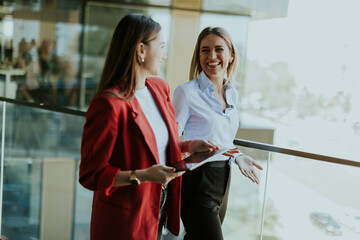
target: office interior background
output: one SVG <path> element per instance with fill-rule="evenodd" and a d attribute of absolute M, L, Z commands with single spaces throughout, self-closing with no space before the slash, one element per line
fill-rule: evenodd
<path fill-rule="evenodd" d="M 85 111 L 94 94 L 114 28 L 122 17 L 129 13 L 142 13 L 152 17 L 161 24 L 166 43 L 167 59 L 162 65 L 161 76 L 170 84 L 171 94 L 176 86 L 187 81 L 193 51 L 198 33 L 206 26 L 221 26 L 229 31 L 240 53 L 240 69 L 234 83 L 239 93 L 238 111 L 241 117 L 237 138 L 261 144 L 262 148 L 240 146 L 241 150 L 255 159 L 266 169 L 260 173 L 261 185 L 255 186 L 233 166 L 229 206 L 223 227 L 226 240 L 249 239 L 279 240 L 324 239 L 354 240 L 360 238 L 360 176 L 360 96 L 360 27 L 360 2 L 356 0 L 221 0 L 108 0 L 101 1 L 71 0 L 1 0 L 0 5 L 0 66 L 1 126 L 0 231 L 2 240 L 68 239 L 85 240 L 89 238 L 92 193 L 77 183 L 80 157 L 80 144 Z M 169 233 L 164 232 L 164 239 L 173 239 Z M 310 152 L 322 157 L 305 157 Z M 276 149 L 291 149 L 286 154 Z M 292 153 L 297 151 L 303 152 L 304 157 Z M 266 146 L 277 146 L 266 151 Z M 338 163 L 326 161 L 332 158 Z"/>

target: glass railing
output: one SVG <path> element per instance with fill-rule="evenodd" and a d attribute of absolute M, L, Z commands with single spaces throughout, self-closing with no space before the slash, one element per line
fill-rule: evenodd
<path fill-rule="evenodd" d="M 80 187 L 77 180 L 78 167 L 80 156 L 80 145 L 82 129 L 85 119 L 75 112 L 67 113 L 49 110 L 43 107 L 32 104 L 21 105 L 8 102 L 0 102 L 2 122 L 1 129 L 3 155 L 1 168 L 3 172 L 1 176 L 2 184 L 2 201 L 1 234 L 3 240 L 18 239 L 89 239 L 89 214 L 91 207 L 85 203 L 87 199 L 91 203 L 91 193 Z M 82 231 L 83 225 L 87 225 L 84 231 L 87 235 L 82 238 L 78 237 L 78 232 Z M 81 214 L 85 215 L 86 219 L 81 218 Z"/>
<path fill-rule="evenodd" d="M 2 210 L 0 219 L 1 221 L 1 240 L 20 239 L 89 240 L 92 193 L 81 186 L 78 182 L 78 167 L 80 159 L 80 146 L 82 129 L 85 120 L 83 112 L 37 105 L 30 103 L 21 103 L 6 99 L 0 98 L 1 134 L 1 170 L 0 187 Z M 239 145 L 243 152 L 251 156 L 263 166 L 264 170 L 258 172 L 261 182 L 258 186 L 244 177 L 234 164 L 232 168 L 232 177 L 228 209 L 223 226 L 225 240 L 245 239 L 256 240 L 338 239 L 343 240 L 360 239 L 360 188 L 357 183 L 360 179 L 360 162 L 280 148 L 270 145 L 236 139 L 235 144 Z M 163 239 L 174 239 L 166 235 Z"/>
<path fill-rule="evenodd" d="M 239 145 L 243 152 L 251 156 L 263 166 L 264 170 L 258 172 L 262 184 L 256 185 L 242 175 L 236 166 L 232 168 L 232 180 L 230 192 L 228 211 L 224 224 L 225 240 L 243 239 L 286 240 L 300 240 L 307 239 L 326 240 L 336 239 L 341 240 L 360 239 L 360 188 L 357 183 L 360 179 L 360 162 L 320 155 L 289 149 L 280 148 L 270 145 L 235 139 L 235 144 Z"/>

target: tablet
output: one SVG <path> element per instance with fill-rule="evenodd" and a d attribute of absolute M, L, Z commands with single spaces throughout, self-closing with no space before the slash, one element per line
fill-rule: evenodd
<path fill-rule="evenodd" d="M 191 171 L 195 169 L 208 162 L 215 161 L 226 161 L 229 159 L 221 160 L 224 158 L 219 156 L 220 155 L 228 150 L 227 148 L 222 148 L 213 151 L 197 153 L 191 155 L 171 165 L 171 166 L 176 168 L 176 171 Z"/>

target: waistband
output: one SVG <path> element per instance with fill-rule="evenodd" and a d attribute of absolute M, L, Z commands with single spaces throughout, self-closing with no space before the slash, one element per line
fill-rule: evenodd
<path fill-rule="evenodd" d="M 229 166 L 229 160 L 221 160 L 223 161 L 219 161 L 209 162 L 204 165 L 210 167 L 223 168 Z"/>

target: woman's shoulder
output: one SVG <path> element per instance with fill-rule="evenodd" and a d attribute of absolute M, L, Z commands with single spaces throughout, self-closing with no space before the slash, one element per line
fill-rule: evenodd
<path fill-rule="evenodd" d="M 89 106 L 89 108 L 95 108 L 99 107 L 104 109 L 109 108 L 118 109 L 122 108 L 126 108 L 130 105 L 130 100 L 125 100 L 120 98 L 118 93 L 116 89 L 114 88 L 109 88 L 100 93 L 96 94 L 93 98 Z"/>
<path fill-rule="evenodd" d="M 168 83 L 163 79 L 159 77 L 154 76 L 147 78 L 147 84 L 149 84 L 153 86 L 157 86 L 163 88 L 168 88 Z"/>
<path fill-rule="evenodd" d="M 147 78 L 146 83 L 147 87 L 153 91 L 154 91 L 158 98 L 164 98 L 168 100 L 170 99 L 170 88 L 167 82 L 163 79 L 159 77 L 154 77 L 156 76 Z"/>

